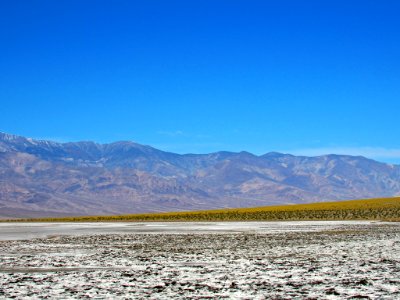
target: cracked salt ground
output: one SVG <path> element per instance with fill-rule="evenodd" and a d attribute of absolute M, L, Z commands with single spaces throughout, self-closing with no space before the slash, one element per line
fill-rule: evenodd
<path fill-rule="evenodd" d="M 143 234 L 66 236 L 20 241 L 0 241 L 0 298 L 40 298 L 63 299 L 73 298 L 168 299 L 174 298 L 195 299 L 220 298 L 247 299 L 320 299 L 400 299 L 400 227 L 397 223 L 389 224 L 346 224 L 332 229 L 308 232 L 296 231 L 277 232 L 271 233 L 193 233 L 179 234 L 161 233 Z"/>

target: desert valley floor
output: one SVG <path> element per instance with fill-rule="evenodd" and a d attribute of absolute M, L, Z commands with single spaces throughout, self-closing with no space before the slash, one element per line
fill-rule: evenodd
<path fill-rule="evenodd" d="M 400 223 L 348 221 L 344 222 L 260 222 L 200 223 L 0 223 L 0 298 L 90 299 L 116 298 L 121 299 L 212 299 L 216 298 L 249 299 L 400 299 Z"/>

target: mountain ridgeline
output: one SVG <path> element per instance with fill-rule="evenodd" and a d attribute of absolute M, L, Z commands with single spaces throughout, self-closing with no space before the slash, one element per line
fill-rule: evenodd
<path fill-rule="evenodd" d="M 273 205 L 363 198 L 386 197 L 400 195 L 400 166 L 382 163 L 359 156 L 335 155 L 327 155 L 315 157 L 296 156 L 273 152 L 258 156 L 245 152 L 219 152 L 208 154 L 187 154 L 183 155 L 161 151 L 154 148 L 127 141 L 104 144 L 88 142 L 61 143 L 32 139 L 0 132 L 0 217 L 53 217 L 75 215 L 100 215 L 209 209 Z"/>

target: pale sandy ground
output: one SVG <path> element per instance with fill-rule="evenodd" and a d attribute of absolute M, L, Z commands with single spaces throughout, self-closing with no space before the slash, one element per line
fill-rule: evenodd
<path fill-rule="evenodd" d="M 102 299 L 219 299 L 223 298 L 244 299 L 400 299 L 400 223 L 358 222 L 236 222 L 232 223 L 97 223 L 93 224 L 39 223 L 0 223 L 0 299 L 16 298 L 21 299 L 83 299 L 87 298 Z"/>

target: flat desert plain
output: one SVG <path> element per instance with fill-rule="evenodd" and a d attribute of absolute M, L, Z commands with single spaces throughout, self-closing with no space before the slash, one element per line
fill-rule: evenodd
<path fill-rule="evenodd" d="M 400 223 L 360 221 L 318 221 L 298 222 L 157 223 L 0 223 L 0 298 L 37 299 L 111 299 L 223 299 L 400 299 Z"/>

